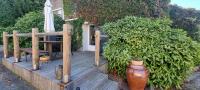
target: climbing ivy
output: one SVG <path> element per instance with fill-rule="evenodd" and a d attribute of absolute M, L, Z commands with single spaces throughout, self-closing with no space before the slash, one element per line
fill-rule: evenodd
<path fill-rule="evenodd" d="M 132 15 L 144 17 L 161 17 L 166 16 L 167 9 L 170 2 L 170 0 L 73 0 L 74 5 L 76 5 L 75 11 L 76 10 L 78 16 L 82 17 L 86 20 L 95 23 L 93 24 L 97 24 L 101 25 L 105 23 L 105 22 L 109 22 L 114 21 L 118 19 L 122 18 L 128 15 Z"/>

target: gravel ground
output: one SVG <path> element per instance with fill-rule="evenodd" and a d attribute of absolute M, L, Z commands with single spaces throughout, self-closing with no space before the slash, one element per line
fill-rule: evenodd
<path fill-rule="evenodd" d="M 21 78 L 14 74 L 2 65 L 1 60 L 1 59 L 3 56 L 2 50 L 3 51 L 1 47 L 2 47 L 0 44 L 0 90 L 36 90 L 36 89 L 25 81 L 21 79 Z"/>
<path fill-rule="evenodd" d="M 183 87 L 183 90 L 200 90 L 200 68 L 190 76 L 187 80 L 187 83 L 186 81 Z"/>
<path fill-rule="evenodd" d="M 0 63 L 0 90 L 36 90 L 33 86 L 29 85 L 26 81 L 22 80 L 22 79 L 11 72 Z"/>

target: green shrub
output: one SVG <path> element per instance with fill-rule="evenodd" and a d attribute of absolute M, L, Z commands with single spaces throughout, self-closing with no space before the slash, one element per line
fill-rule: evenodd
<path fill-rule="evenodd" d="M 44 16 L 41 12 L 37 11 L 33 12 L 28 13 L 22 17 L 18 19 L 15 25 L 13 26 L 15 27 L 10 27 L 3 29 L 6 31 L 12 33 L 13 30 L 16 30 L 21 33 L 30 33 L 32 32 L 32 28 L 39 28 L 39 32 L 44 32 Z M 64 23 L 64 22 L 60 17 L 56 16 L 54 18 L 54 24 L 56 31 L 62 31 L 62 27 Z M 20 37 L 20 47 L 24 47 L 23 48 L 27 47 L 31 47 L 31 38 L 24 37 Z M 13 41 L 9 42 L 12 43 L 12 42 Z"/>
<path fill-rule="evenodd" d="M 133 58 L 138 58 L 144 61 L 145 66 L 146 66 L 150 73 L 149 80 L 149 85 L 153 85 L 159 88 L 168 89 L 174 86 L 179 89 L 184 80 L 191 72 L 195 64 L 199 64 L 199 44 L 191 40 L 191 38 L 187 37 L 186 32 L 180 29 L 173 29 L 170 27 L 171 21 L 167 19 L 153 19 L 143 18 L 131 17 L 127 17 L 116 22 L 105 24 L 102 28 L 109 37 L 109 40 L 106 45 L 104 49 L 104 55 L 108 62 L 108 67 L 109 71 L 116 70 L 119 76 L 125 77 L 126 68 L 130 60 L 135 59 Z"/>
<path fill-rule="evenodd" d="M 0 27 L 0 43 L 2 46 L 3 42 L 2 44 L 3 37 L 2 39 L 3 35 L 3 31 L 5 31 L 7 29 L 3 27 Z"/>
<path fill-rule="evenodd" d="M 15 27 L 17 27 L 19 32 L 23 32 L 23 33 L 27 32 L 31 32 L 32 30 L 32 28 L 39 28 L 40 33 L 41 32 L 44 32 L 44 16 L 42 12 L 36 11 L 34 12 L 30 12 L 25 15 L 17 20 L 16 25 L 15 23 Z M 62 27 L 64 23 L 64 21 L 59 17 L 55 15 L 54 14 L 55 18 L 54 16 L 54 22 L 55 30 L 58 31 L 62 31 Z"/>
<path fill-rule="evenodd" d="M 3 42 L 3 32 L 13 33 L 13 29 L 14 30 L 18 29 L 15 27 L 11 27 L 3 28 L 5 27 L 0 27 L 0 43 L 2 46 Z M 13 39 L 11 37 L 8 39 L 9 45 L 8 43 L 8 47 L 10 50 L 13 49 Z"/>

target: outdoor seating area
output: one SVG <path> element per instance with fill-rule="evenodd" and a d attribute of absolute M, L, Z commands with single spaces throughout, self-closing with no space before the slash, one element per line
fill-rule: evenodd
<path fill-rule="evenodd" d="M 0 74 L 0 90 L 200 90 L 200 4 L 200 0 L 0 0 Z"/>
<path fill-rule="evenodd" d="M 95 48 L 95 52 L 89 52 L 79 51 L 73 52 L 73 56 L 71 50 L 71 36 L 70 32 L 71 28 L 70 24 L 64 24 L 63 26 L 63 30 L 64 31 L 60 32 L 38 33 L 38 29 L 37 28 L 33 28 L 31 33 L 18 33 L 17 31 L 13 31 L 13 34 L 9 34 L 6 32 L 3 33 L 4 54 L 4 58 L 3 63 L 6 67 L 24 79 L 29 82 L 34 86 L 39 89 L 50 88 L 52 88 L 47 90 L 60 90 L 61 86 L 65 90 L 75 88 L 79 86 L 73 85 L 80 81 L 79 79 L 84 79 L 85 75 L 87 76 L 90 73 L 95 71 L 106 72 L 106 67 L 105 69 L 106 61 L 101 58 L 103 57 L 100 57 L 100 32 L 96 30 L 95 41 L 96 45 Z M 28 48 L 20 48 L 19 41 L 20 37 L 31 37 L 32 39 L 32 47 Z M 14 49 L 14 56 L 8 57 L 8 41 L 9 37 L 13 37 Z M 62 41 L 39 41 L 40 36 L 41 37 L 55 36 L 58 35 L 62 36 Z M 57 81 L 56 76 L 56 71 L 55 69 L 60 65 L 62 65 L 62 75 L 61 73 L 62 79 Z M 44 55 L 49 56 L 49 58 L 48 63 L 44 63 L 41 59 Z M 39 48 L 39 44 L 43 44 L 45 43 L 47 45 L 46 50 L 40 50 Z M 52 54 L 57 53 L 62 53 L 62 58 L 59 58 L 55 59 Z M 57 49 L 61 49 L 56 52 L 54 51 L 55 47 L 53 47 L 53 43 L 57 43 Z M 25 53 L 25 55 L 19 54 L 23 52 Z M 44 85 L 42 83 L 49 83 Z"/>
<path fill-rule="evenodd" d="M 5 60 L 3 60 L 3 64 L 9 69 L 13 72 L 15 73 L 39 89 L 44 90 L 71 90 L 79 86 L 78 82 L 79 83 L 83 82 L 85 80 L 81 80 L 84 79 L 87 75 L 94 76 L 89 74 L 93 73 L 94 71 L 98 71 L 98 67 L 97 67 L 93 64 L 95 63 L 94 58 L 94 52 L 74 52 L 74 54 L 71 58 L 71 66 L 70 79 L 69 83 L 64 84 L 62 81 L 56 79 L 56 75 L 55 73 L 56 67 L 57 69 L 59 65 L 63 65 L 62 59 L 50 61 L 49 63 L 40 64 L 40 66 L 39 70 L 33 70 L 32 66 L 32 62 L 30 57 L 28 54 L 28 61 L 25 60 L 26 57 L 21 57 L 21 62 L 15 64 L 14 57 L 10 57 Z M 101 68 L 105 63 L 106 65 L 106 61 L 102 59 L 101 60 Z M 62 88 L 64 89 L 59 89 Z M 100 77 L 99 79 L 101 79 Z"/>

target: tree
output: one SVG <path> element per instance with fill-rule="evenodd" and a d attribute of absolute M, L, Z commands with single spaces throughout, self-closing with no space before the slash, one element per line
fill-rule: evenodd
<path fill-rule="evenodd" d="M 2 27 L 13 26 L 15 23 L 17 19 L 17 18 L 21 17 L 27 13 L 31 11 L 42 10 L 44 5 L 43 5 L 45 1 L 46 0 L 0 0 L 0 26 Z"/>
<path fill-rule="evenodd" d="M 170 17 L 173 21 L 172 27 L 175 28 L 180 28 L 185 30 L 186 32 L 187 30 L 188 35 L 194 39 L 194 40 L 199 41 L 200 41 L 200 26 L 199 28 L 200 22 L 200 11 L 190 8 L 191 9 L 183 9 L 183 8 L 176 5 L 171 5 L 170 8 L 170 14 L 169 12 Z"/>
<path fill-rule="evenodd" d="M 0 0 L 0 26 L 5 27 L 11 25 L 15 24 L 14 23 L 13 19 L 14 20 L 15 19 L 14 14 L 13 10 L 14 12 L 14 8 L 12 8 L 13 6 L 14 1 L 12 0 Z"/>

